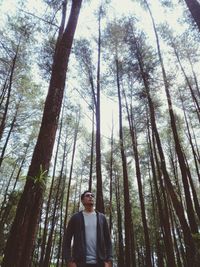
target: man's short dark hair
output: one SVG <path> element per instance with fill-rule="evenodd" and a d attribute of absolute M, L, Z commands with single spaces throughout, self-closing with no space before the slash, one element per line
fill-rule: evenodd
<path fill-rule="evenodd" d="M 81 199 L 82 201 L 86 193 L 91 193 L 91 191 L 89 190 L 84 191 L 81 195 Z"/>

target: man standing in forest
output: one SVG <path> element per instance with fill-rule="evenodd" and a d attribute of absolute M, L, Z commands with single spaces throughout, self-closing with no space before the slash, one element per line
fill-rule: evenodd
<path fill-rule="evenodd" d="M 63 246 L 63 256 L 67 267 L 112 267 L 112 248 L 110 235 L 108 225 L 105 216 L 101 213 L 94 210 L 94 194 L 89 191 L 85 191 L 81 196 L 81 201 L 85 209 L 73 215 L 69 222 L 64 235 Z M 71 254 L 71 243 L 73 237 L 73 251 Z"/>

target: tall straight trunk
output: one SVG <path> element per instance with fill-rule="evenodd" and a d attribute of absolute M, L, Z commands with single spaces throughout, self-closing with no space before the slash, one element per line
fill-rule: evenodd
<path fill-rule="evenodd" d="M 10 210 L 7 206 L 9 201 L 11 195 L 12 197 L 13 190 L 10 194 L 9 192 L 9 188 L 15 172 L 17 165 L 17 163 L 15 163 L 15 165 L 8 181 L 6 189 L 4 193 L 4 197 L 3 198 L 0 209 L 0 239 L 3 235 L 4 237 L 4 230 L 6 225 L 5 223 L 8 218 L 9 214 L 10 214 Z M 0 245 L 0 253 L 2 253 L 1 248 L 2 248 Z"/>
<path fill-rule="evenodd" d="M 191 14 L 199 29 L 200 32 L 200 4 L 198 0 L 185 0 L 186 3 L 191 13 Z"/>
<path fill-rule="evenodd" d="M 169 175 L 167 171 L 164 154 L 162 148 L 160 138 L 157 129 L 155 121 L 155 117 L 152 104 L 150 99 L 149 98 L 151 110 L 150 112 L 151 116 L 151 120 L 152 126 L 156 141 L 159 153 L 162 172 L 164 177 L 164 180 L 171 198 L 173 205 L 180 222 L 183 232 L 186 249 L 188 267 L 192 264 L 193 264 L 193 260 L 192 259 L 196 253 L 195 249 L 195 245 L 192 236 L 191 232 L 186 220 L 183 208 L 180 202 L 179 201 L 177 196 L 173 188 Z"/>
<path fill-rule="evenodd" d="M 7 76 L 1 90 L 0 99 L 0 108 L 2 108 L 2 105 L 6 96 L 7 89 L 7 85 L 9 78 L 10 73 L 8 72 Z"/>
<path fill-rule="evenodd" d="M 6 188 L 4 192 L 4 196 L 2 202 L 1 201 L 0 212 L 0 225 L 1 223 L 3 210 L 4 210 L 8 195 L 9 195 L 9 188 L 14 175 L 15 171 L 17 167 L 17 162 L 15 162 L 15 164 L 11 174 L 8 180 L 8 182 Z"/>
<path fill-rule="evenodd" d="M 37 177 L 41 177 L 42 172 L 48 171 L 52 154 L 60 111 L 64 92 L 66 75 L 70 53 L 81 6 L 82 0 L 73 0 L 67 25 L 57 44 L 54 56 L 52 71 L 48 94 L 46 99 L 41 126 L 38 138 L 33 154 L 32 160 L 28 171 L 26 184 L 17 208 L 15 219 L 7 242 L 2 267 L 16 267 L 29 266 L 35 239 L 41 207 L 43 200 L 44 189 Z"/>
<path fill-rule="evenodd" d="M 65 179 L 63 184 L 62 187 L 61 199 L 60 202 L 61 200 L 60 215 L 60 222 L 59 239 L 58 245 L 57 258 L 56 267 L 61 267 L 60 262 L 62 258 L 61 253 L 62 255 L 62 245 L 63 241 L 62 243 L 64 232 L 64 220 L 63 213 L 64 199 L 65 189 L 66 179 Z"/>
<path fill-rule="evenodd" d="M 122 222 L 121 205 L 121 196 L 120 191 L 119 178 L 115 173 L 115 193 L 117 209 L 117 226 L 118 232 L 117 230 L 118 238 L 118 246 L 117 244 L 118 251 L 117 249 L 118 266 L 123 267 L 125 267 L 124 246 L 123 237 Z"/>
<path fill-rule="evenodd" d="M 20 44 L 20 40 L 19 42 L 15 53 L 15 55 L 12 61 L 12 65 L 11 67 L 9 79 L 9 83 L 8 88 L 6 101 L 5 106 L 5 110 L 4 108 L 3 115 L 1 120 L 0 129 L 0 141 L 1 139 L 4 131 L 5 125 L 5 124 L 7 116 L 8 109 L 10 101 L 11 91 L 12 90 L 13 78 L 16 65 L 16 63 L 19 51 Z"/>
<path fill-rule="evenodd" d="M 12 191 L 14 192 L 14 191 L 19 180 L 20 175 L 24 166 L 27 156 L 28 150 L 30 145 L 30 141 L 29 139 L 28 144 L 26 144 L 26 148 L 21 162 L 20 165 L 20 166 L 17 173 L 15 181 L 13 187 Z"/>
<path fill-rule="evenodd" d="M 158 211 L 161 229 L 162 231 L 165 248 L 167 259 L 167 264 L 170 266 L 176 266 L 172 240 L 171 233 L 169 217 L 168 208 L 166 205 L 166 200 L 162 205 L 161 195 L 159 189 L 157 180 L 159 180 L 160 187 L 162 182 L 161 179 L 161 174 L 158 168 L 160 168 L 157 161 L 155 162 L 154 163 L 156 154 L 155 147 L 152 143 L 150 135 L 149 126 L 148 128 L 148 135 L 150 154 L 150 159 L 152 171 L 152 173 L 154 185 L 157 201 L 158 207 Z M 156 163 L 157 165 L 157 173 L 156 170 Z M 163 190 L 162 192 L 162 197 L 163 195 Z"/>
<path fill-rule="evenodd" d="M 189 180 L 190 185 L 193 199 L 194 203 L 195 210 L 197 215 L 200 221 L 200 207 L 198 198 L 194 183 L 192 178 L 192 174 L 191 174 L 188 162 L 186 158 L 185 159 L 187 166 L 187 173 Z"/>
<path fill-rule="evenodd" d="M 48 196 L 48 198 L 46 206 L 46 212 L 44 222 L 44 226 L 42 236 L 41 246 L 40 250 L 40 254 L 39 267 L 42 267 L 45 254 L 46 241 L 47 237 L 48 228 L 49 220 L 49 214 L 51 206 L 52 199 L 53 189 L 55 185 L 55 179 L 57 163 L 59 149 L 60 145 L 62 129 L 63 125 L 64 108 L 64 104 L 63 106 L 60 123 L 59 131 L 58 136 L 57 145 L 55 153 L 54 165 L 53 168 L 51 184 Z M 66 134 L 65 141 L 65 145 L 67 136 Z"/>
<path fill-rule="evenodd" d="M 184 116 L 187 129 L 188 137 L 189 141 L 192 151 L 195 164 L 195 166 L 197 174 L 199 181 L 200 183 L 200 173 L 198 163 L 198 151 L 196 151 L 195 146 L 194 144 L 193 144 L 191 131 L 189 125 L 188 119 L 186 114 L 186 110 L 185 109 L 183 100 L 181 95 L 180 93 L 180 97 L 182 105 L 182 109 L 184 113 Z"/>
<path fill-rule="evenodd" d="M 177 129 L 176 124 L 176 122 L 173 109 L 171 97 L 169 89 L 169 85 L 161 53 L 159 39 L 155 23 L 151 10 L 146 0 L 145 1 L 151 18 L 156 40 L 158 55 L 161 67 L 163 78 L 165 91 L 167 98 L 168 108 L 170 117 L 171 127 L 174 139 L 175 147 L 176 152 L 178 157 L 179 165 L 181 173 L 185 196 L 186 201 L 187 213 L 188 218 L 191 230 L 193 234 L 198 233 L 198 227 L 196 222 L 194 210 L 191 196 L 190 191 L 187 174 L 187 168 L 185 163 L 184 154 L 181 146 Z"/>
<path fill-rule="evenodd" d="M 155 118 L 155 112 L 153 103 L 150 95 L 149 82 L 147 79 L 147 76 L 144 67 L 143 58 L 141 54 L 140 48 L 138 45 L 136 40 L 134 40 L 135 44 L 135 50 L 136 48 L 135 54 L 139 64 L 140 70 L 141 75 L 148 102 L 149 111 L 150 115 L 150 119 L 152 127 L 152 131 L 156 133 L 156 137 L 157 137 L 156 141 L 158 141 L 160 145 L 159 147 L 162 153 L 162 147 L 160 141 L 159 135 L 157 129 Z M 168 221 L 164 219 L 164 215 L 162 212 L 162 208 L 161 204 L 159 208 L 161 223 L 161 227 L 164 227 L 163 232 L 164 230 L 164 234 L 166 234 L 165 244 L 166 250 L 169 246 L 170 248 L 167 252 L 167 259 L 170 263 L 171 266 L 176 266 L 175 261 L 173 250 L 171 249 L 171 245 L 172 243 L 170 229 L 169 223 Z M 168 182 L 171 189 L 172 196 L 175 201 L 176 205 L 180 205 L 180 204 L 177 197 L 175 193 L 166 169 L 166 166 L 162 166 L 165 168 L 167 177 L 166 177 Z M 159 192 L 157 189 L 158 203 L 161 203 L 159 198 Z M 151 158 L 151 164 L 154 164 L 153 158 Z M 154 178 L 157 177 L 156 173 L 152 175 Z M 155 186 L 157 182 L 154 179 L 154 181 Z M 162 174 L 158 174 L 160 179 L 161 175 Z M 184 222 L 187 224 L 186 219 Z M 183 213 L 181 216 L 184 215 Z M 165 162 L 162 163 L 165 164 Z M 163 156 L 164 158 L 164 153 Z"/>
<path fill-rule="evenodd" d="M 15 126 L 15 125 L 17 118 L 18 111 L 20 103 L 20 100 L 19 103 L 17 105 L 16 110 L 11 123 L 8 133 L 6 138 L 5 143 L 1 152 L 0 159 L 0 167 L 1 167 L 4 157 L 8 143 L 10 139 L 11 134 Z"/>
<path fill-rule="evenodd" d="M 125 216 L 125 266 L 135 267 L 136 266 L 136 262 L 135 247 L 133 240 L 134 240 L 133 223 L 131 212 L 130 196 L 129 189 L 129 184 L 127 168 L 127 161 L 125 153 L 124 144 L 123 130 L 122 119 L 122 110 L 121 95 L 119 65 L 118 59 L 116 59 L 116 63 L 117 85 L 118 94 L 119 108 L 119 135 L 120 147 L 122 163 L 123 173 L 124 190 L 124 194 Z"/>
<path fill-rule="evenodd" d="M 178 174 L 179 172 L 177 159 L 177 155 L 173 153 L 172 149 L 170 146 L 169 158 L 171 165 L 172 171 L 174 176 L 174 180 L 176 187 L 176 191 L 183 206 L 184 200 L 183 202 L 182 189 L 180 183 Z"/>
<path fill-rule="evenodd" d="M 93 108 L 92 115 L 92 135 L 91 146 L 90 161 L 90 167 L 89 182 L 89 187 L 88 187 L 89 189 L 87 190 L 92 191 L 92 183 L 93 169 L 94 153 L 94 110 Z"/>
<path fill-rule="evenodd" d="M 173 218 L 172 213 L 173 208 L 170 202 L 169 196 L 168 198 L 168 203 L 171 223 L 172 227 L 171 226 L 173 237 L 174 242 L 174 246 L 175 250 L 174 248 L 176 255 L 177 263 L 177 267 L 182 267 L 181 255 L 180 254 L 179 247 L 176 234 L 176 230 L 175 232 L 176 228 L 175 227 Z"/>
<path fill-rule="evenodd" d="M 100 114 L 100 74 L 101 54 L 101 22 L 102 10 L 102 6 L 100 6 L 99 11 L 99 17 L 98 22 L 99 26 L 98 31 L 98 54 L 97 73 L 97 83 L 96 102 L 96 175 L 97 183 L 96 202 L 96 206 L 97 210 L 104 213 L 104 204 L 103 197 L 102 180 L 101 161 L 101 126 L 100 121 L 101 123 Z"/>
<path fill-rule="evenodd" d="M 172 184 L 167 170 L 165 158 L 163 150 L 161 143 L 160 137 L 158 132 L 156 123 L 154 106 L 150 95 L 149 89 L 149 85 L 146 74 L 143 67 L 144 66 L 141 55 L 139 49 L 137 52 L 138 57 L 138 61 L 140 68 L 141 73 L 144 86 L 147 97 L 150 115 L 150 119 L 152 128 L 156 141 L 160 159 L 160 163 L 162 172 L 164 177 L 164 180 L 171 198 L 173 205 L 178 217 L 183 230 L 185 243 L 187 251 L 187 255 L 188 265 L 190 267 L 191 259 L 197 252 L 196 250 L 195 252 L 195 246 L 190 229 L 187 222 L 183 208 L 175 192 Z"/>
<path fill-rule="evenodd" d="M 63 238 L 65 229 L 64 228 L 64 215 L 63 211 L 64 207 L 65 193 L 66 183 L 67 177 L 66 172 L 67 174 L 67 166 L 63 175 L 63 182 L 61 186 L 60 206 L 60 225 L 59 236 L 59 240 L 57 252 L 57 260 L 56 267 L 61 267 L 63 266 L 62 251 Z M 65 156 L 65 161 L 67 161 L 67 159 Z M 64 163 L 63 166 L 64 168 Z"/>
<path fill-rule="evenodd" d="M 67 193 L 66 204 L 65 216 L 64 221 L 64 229 L 66 228 L 68 216 L 69 201 L 70 193 L 71 184 L 73 171 L 74 165 L 75 152 L 76 152 L 77 139 L 79 128 L 80 117 L 79 116 L 76 124 L 76 127 L 74 135 L 73 145 L 72 154 L 70 170 L 69 177 Z M 77 115 L 80 116 L 80 115 L 81 114 Z"/>
<path fill-rule="evenodd" d="M 134 155 L 135 161 L 135 165 L 137 181 L 140 202 L 141 212 L 144 233 L 145 247 L 145 265 L 150 267 L 152 266 L 151 255 L 151 249 L 150 244 L 149 233 L 146 216 L 145 206 L 143 190 L 142 186 L 142 182 L 140 166 L 139 156 L 137 140 L 136 131 L 134 124 L 132 105 L 129 112 L 129 110 L 127 101 L 125 93 L 124 93 L 126 101 L 126 107 L 128 118 L 130 132 L 132 144 Z"/>
<path fill-rule="evenodd" d="M 62 178 L 61 176 L 59 179 L 59 183 L 57 193 L 55 199 L 55 203 L 56 201 L 54 208 L 52 216 L 52 220 L 50 226 L 50 230 L 48 238 L 47 243 L 45 254 L 44 261 L 42 265 L 44 267 L 49 267 L 51 262 L 52 253 L 54 245 L 54 230 L 56 226 L 58 217 L 58 213 L 57 215 L 59 209 L 58 205 L 60 186 L 60 182 Z"/>
<path fill-rule="evenodd" d="M 186 73 L 184 68 L 183 67 L 177 50 L 173 42 L 172 43 L 172 44 L 174 51 L 175 54 L 180 67 L 186 81 L 187 85 L 189 89 L 193 100 L 196 107 L 198 119 L 200 120 L 200 105 L 198 101 L 197 96 L 195 94 L 194 90 Z"/>
<path fill-rule="evenodd" d="M 198 82 L 196 73 L 195 73 L 192 61 L 190 57 L 190 53 L 187 54 L 187 55 L 191 68 L 192 72 L 196 87 L 196 92 L 197 90 L 198 97 L 200 97 L 200 90 Z"/>
<path fill-rule="evenodd" d="M 190 127 L 192 134 L 194 142 L 196 154 L 196 157 L 200 165 L 200 152 L 198 144 L 197 138 L 194 131 L 194 127 L 191 123 L 191 127 Z M 189 115 L 189 120 L 191 118 Z"/>
<path fill-rule="evenodd" d="M 176 267 L 175 259 L 174 248 L 172 238 L 172 233 L 170 215 L 169 207 L 168 203 L 169 201 L 167 198 L 167 194 L 165 186 L 162 179 L 162 174 L 160 169 L 159 162 L 156 150 L 155 144 L 155 140 L 153 139 L 154 154 L 155 160 L 157 167 L 158 176 L 159 180 L 160 188 L 162 193 L 164 212 L 164 222 L 165 230 L 167 227 L 168 233 L 166 232 L 167 239 L 170 240 L 170 244 L 168 244 L 172 247 L 166 246 L 166 254 L 168 255 L 172 252 L 171 257 L 173 257 L 173 263 Z M 167 236 L 169 233 L 170 237 Z M 171 266 L 172 265 L 168 263 L 168 265 L 169 265 Z"/>
<path fill-rule="evenodd" d="M 163 151 L 161 144 L 160 138 L 158 133 L 155 121 L 154 113 L 152 104 L 150 102 L 151 108 L 151 112 L 150 110 L 151 116 L 151 120 L 153 131 L 155 136 L 158 149 L 160 158 L 161 167 L 164 178 L 164 180 L 171 198 L 173 205 L 175 209 L 181 225 L 183 231 L 187 253 L 188 267 L 190 266 L 192 260 L 190 259 L 194 257 L 194 256 L 196 252 L 195 250 L 195 246 L 190 229 L 187 223 L 182 205 L 181 205 L 175 192 L 168 173 L 167 171 L 164 154 Z"/>
<path fill-rule="evenodd" d="M 152 248 L 152 253 L 153 265 L 154 267 L 156 263 L 155 262 L 156 260 L 154 254 L 156 251 L 157 259 L 157 266 L 162 267 L 164 267 L 164 259 L 163 250 L 161 247 L 161 232 L 163 232 L 163 231 L 161 227 L 161 223 L 158 223 L 161 221 L 159 217 L 160 210 L 156 208 L 157 206 L 156 199 L 160 200 L 158 195 L 156 197 L 157 194 L 156 189 L 154 194 L 152 179 L 150 169 L 150 163 L 149 161 L 148 167 L 149 179 L 150 183 L 150 187 L 152 206 L 153 224 L 156 228 L 157 230 L 153 233 L 155 237 L 155 252 Z M 166 238 L 166 237 L 165 233 L 163 233 L 163 237 L 162 239 Z M 148 144 L 149 132 L 149 131 L 148 130 L 147 142 Z M 148 154 L 151 154 L 150 157 L 151 159 L 152 152 L 152 151 Z M 156 177 L 153 178 L 156 180 Z M 161 203 L 158 204 L 161 205 Z M 155 169 L 154 172 L 155 174 Z"/>
<path fill-rule="evenodd" d="M 77 207 L 77 197 L 78 185 L 76 182 L 74 195 L 73 202 L 73 213 L 72 211 L 73 214 L 77 212 L 78 212 Z M 78 198 L 80 196 L 79 194 Z"/>
<path fill-rule="evenodd" d="M 111 234 L 113 223 L 112 208 L 112 204 L 113 188 L 113 139 L 114 125 L 112 120 L 112 128 L 111 139 L 110 160 L 110 171 L 109 175 L 110 179 L 110 195 L 109 212 L 109 226 L 110 232 Z"/>
<path fill-rule="evenodd" d="M 51 222 L 49 234 L 45 252 L 45 255 L 43 263 L 41 266 L 44 267 L 46 267 L 50 266 L 50 262 L 52 247 L 53 237 L 54 231 L 56 224 L 58 215 L 57 214 L 59 210 L 61 204 L 60 197 L 62 189 L 62 185 L 64 164 L 66 156 L 66 146 L 63 153 L 63 155 L 62 164 L 57 187 L 56 194 L 54 202 L 53 212 L 51 216 Z"/>
<path fill-rule="evenodd" d="M 172 215 L 175 228 L 177 241 L 178 242 L 181 256 L 181 259 L 183 263 L 183 266 L 187 266 L 187 263 L 185 250 L 182 234 L 180 227 L 177 222 L 176 215 L 175 217 L 174 211 L 172 208 L 171 211 Z"/>

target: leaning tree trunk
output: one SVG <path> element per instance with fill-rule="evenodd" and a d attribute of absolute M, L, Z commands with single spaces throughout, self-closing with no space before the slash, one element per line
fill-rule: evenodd
<path fill-rule="evenodd" d="M 188 119 L 186 114 L 186 110 L 185 108 L 183 99 L 181 94 L 180 91 L 179 91 L 181 103 L 182 105 L 182 109 L 184 113 L 184 116 L 187 130 L 187 134 L 191 148 L 195 164 L 197 174 L 199 182 L 200 182 L 200 173 L 198 163 L 198 151 L 195 150 L 195 145 L 193 144 L 191 131 L 190 130 Z"/>
<path fill-rule="evenodd" d="M 177 155 L 180 169 L 181 173 L 185 196 L 186 201 L 187 213 L 189 223 L 191 230 L 193 234 L 198 233 L 198 227 L 196 221 L 195 214 L 194 210 L 191 196 L 190 191 L 187 174 L 187 168 L 185 162 L 184 153 L 180 143 L 180 139 L 178 133 L 173 108 L 171 97 L 169 89 L 169 86 L 163 60 L 162 58 L 160 46 L 159 39 L 154 19 L 150 8 L 146 0 L 145 0 L 152 22 L 153 28 L 155 35 L 159 61 L 161 68 L 164 84 L 165 91 L 167 99 L 169 115 L 170 115 L 170 122 L 174 140 L 175 148 Z"/>
<path fill-rule="evenodd" d="M 182 206 L 180 202 L 174 189 L 167 170 L 165 158 L 160 138 L 158 131 L 156 122 L 155 115 L 154 105 L 150 94 L 149 85 L 145 71 L 143 67 L 144 66 L 140 51 L 138 49 L 137 53 L 137 57 L 141 73 L 148 102 L 149 109 L 150 115 L 150 119 L 153 133 L 155 137 L 160 158 L 160 166 L 163 174 L 164 180 L 172 201 L 175 210 L 178 218 L 182 227 L 186 249 L 188 264 L 189 267 L 193 259 L 191 258 L 195 256 L 196 252 L 197 253 L 192 235 L 186 219 L 184 211 Z"/>
<path fill-rule="evenodd" d="M 0 129 L 0 140 L 1 140 L 5 127 L 6 120 L 7 116 L 8 109 L 10 101 L 11 91 L 12 90 L 13 78 L 16 65 L 16 63 L 18 56 L 20 44 L 20 40 L 19 43 L 17 47 L 15 55 L 13 59 L 11 69 L 9 78 L 9 82 L 7 96 L 5 106 L 5 110 L 4 108 L 3 115 L 1 120 Z M 5 85 L 6 87 L 6 84 Z"/>
<path fill-rule="evenodd" d="M 181 70 L 185 78 L 187 85 L 189 89 L 194 103 L 198 118 L 200 121 L 200 105 L 198 101 L 197 96 L 196 96 L 193 88 L 189 79 L 189 78 L 186 73 L 184 68 L 183 67 L 182 63 L 177 50 L 173 42 L 172 43 L 172 44 L 174 51 L 175 54 Z"/>
<path fill-rule="evenodd" d="M 10 125 L 10 129 L 9 130 L 6 138 L 5 143 L 1 152 L 0 159 L 0 167 L 1 167 L 4 157 L 6 150 L 7 147 L 10 139 L 11 133 L 12 133 L 15 126 L 15 125 L 17 118 L 19 108 L 20 102 L 19 100 L 19 104 L 18 102 L 14 116 Z"/>
<path fill-rule="evenodd" d="M 162 231 L 166 254 L 167 260 L 167 264 L 170 266 L 176 266 L 175 262 L 175 258 L 173 248 L 173 244 L 171 235 L 170 224 L 169 220 L 168 207 L 167 208 L 164 201 L 163 206 L 162 204 L 162 196 L 160 193 L 157 180 L 159 180 L 161 185 L 161 175 L 157 166 L 158 171 L 156 173 L 156 163 L 158 162 L 154 162 L 154 158 L 153 153 L 153 151 L 155 156 L 155 149 L 155 148 L 152 143 L 150 136 L 149 126 L 148 129 L 148 138 L 149 142 L 150 158 L 153 179 L 156 197 L 157 198 L 158 212 L 160 223 L 160 227 Z"/>
<path fill-rule="evenodd" d="M 40 211 L 43 199 L 45 177 L 49 167 L 53 149 L 60 111 L 64 92 L 66 75 L 70 53 L 80 10 L 82 0 L 73 0 L 67 25 L 63 33 L 59 36 L 54 56 L 51 77 L 48 94 L 46 99 L 41 126 L 37 142 L 34 150 L 32 159 L 27 176 L 25 187 L 18 205 L 13 225 L 7 242 L 2 266 L 7 267 L 16 267 L 29 266 L 31 263 L 31 257 L 38 225 L 38 220 L 40 215 Z"/>
<path fill-rule="evenodd" d="M 76 152 L 77 140 L 78 135 L 80 118 L 81 117 L 79 117 L 76 123 L 76 128 L 75 128 L 73 144 L 72 154 L 70 170 L 69 177 L 67 193 L 66 200 L 66 206 L 64 222 L 64 229 L 65 229 L 67 224 L 68 216 L 69 203 L 70 193 L 72 178 L 73 170 L 74 166 L 75 152 Z M 78 115 L 80 116 L 80 114 Z"/>
<path fill-rule="evenodd" d="M 0 90 L 1 91 L 0 96 L 0 107 L 2 110 L 2 107 L 4 100 L 6 96 L 7 90 L 7 85 L 9 78 L 10 73 L 8 71 L 8 73 L 4 82 L 4 84 L 3 84 L 1 89 Z"/>
<path fill-rule="evenodd" d="M 185 0 L 186 3 L 191 13 L 191 14 L 199 29 L 200 31 L 200 5 L 199 1 L 195 0 Z"/>
<path fill-rule="evenodd" d="M 196 87 L 197 94 L 200 98 L 200 90 L 198 81 L 196 73 L 195 73 L 192 61 L 190 57 L 190 53 L 187 53 L 187 57 L 190 65 L 191 67 L 192 72 Z"/>

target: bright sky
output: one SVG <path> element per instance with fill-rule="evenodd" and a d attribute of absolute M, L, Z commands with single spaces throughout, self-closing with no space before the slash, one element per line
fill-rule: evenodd
<path fill-rule="evenodd" d="M 145 14 L 144 10 L 138 5 L 137 1 L 125 0 L 112 0 L 111 7 L 108 12 L 107 19 L 110 19 L 115 17 L 124 16 L 135 13 L 141 19 L 141 24 L 148 33 L 151 40 L 154 41 L 155 38 L 152 30 L 152 26 L 150 22 L 149 16 Z M 95 0 L 91 0 L 89 5 L 83 0 L 83 6 L 80 14 L 77 31 L 76 32 L 76 37 L 86 35 L 90 35 L 97 36 L 96 17 L 95 19 L 94 11 L 97 7 L 100 1 Z M 102 96 L 101 103 L 102 103 L 101 112 L 101 117 L 102 131 L 103 135 L 110 136 L 113 113 L 116 115 L 118 108 L 117 103 L 112 101 L 109 99 Z M 176 26 L 177 24 L 177 16 L 180 16 L 182 10 L 177 8 L 173 11 L 173 10 L 165 14 L 162 7 L 161 9 L 158 0 L 154 0 L 149 2 L 151 2 L 153 14 L 157 22 L 162 21 L 165 17 L 173 26 L 173 28 L 180 29 L 180 26 Z M 31 12 L 40 17 L 45 12 L 44 8 L 42 4 L 42 0 L 28 0 L 26 5 L 24 9 Z M 14 14 L 18 8 L 16 0 L 1 0 L 0 2 L 1 16 L 8 14 Z M 90 122 L 88 122 L 88 127 L 91 128 Z M 118 124 L 116 117 L 115 123 Z M 119 126 L 115 125 L 115 128 Z"/>

